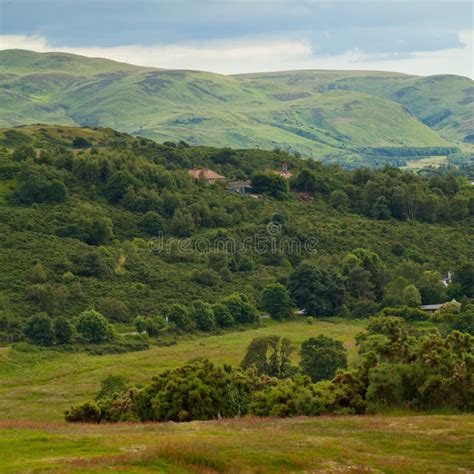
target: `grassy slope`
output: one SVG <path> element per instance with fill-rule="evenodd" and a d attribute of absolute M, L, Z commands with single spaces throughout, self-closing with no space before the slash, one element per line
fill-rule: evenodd
<path fill-rule="evenodd" d="M 72 404 L 91 397 L 96 393 L 101 380 L 111 373 L 124 375 L 132 382 L 148 382 L 158 372 L 174 367 L 196 357 L 206 357 L 216 362 L 238 365 L 243 357 L 247 346 L 254 337 L 275 334 L 286 336 L 299 345 L 306 338 L 320 334 L 343 341 L 348 350 L 350 359 L 355 356 L 355 335 L 364 330 L 365 322 L 346 322 L 339 323 L 318 321 L 311 326 L 301 320 L 284 323 L 275 323 L 267 320 L 261 328 L 212 336 L 183 338 L 174 346 L 153 348 L 146 351 L 114 355 L 95 356 L 82 353 L 76 354 L 59 353 L 52 351 L 30 352 L 21 352 L 6 348 L 0 349 L 0 373 L 2 373 L 2 382 L 0 386 L 0 419 L 57 420 L 62 419 L 63 411 Z"/>
<path fill-rule="evenodd" d="M 303 418 L 291 419 L 250 419 L 203 422 L 155 424 L 82 425 L 72 426 L 56 423 L 4 422 L 0 424 L 0 470 L 4 473 L 39 472 L 104 472 L 115 471 L 131 473 L 156 472 L 190 473 L 247 472 L 271 473 L 276 472 L 356 472 L 423 473 L 472 472 L 474 465 L 471 458 L 474 426 L 474 415 L 460 416 L 420 416 L 387 418 L 382 416 Z"/>
<path fill-rule="evenodd" d="M 449 144 L 438 133 L 422 123 L 401 105 L 394 101 L 396 90 L 409 81 L 419 81 L 416 77 L 390 73 L 368 72 L 302 71 L 278 74 L 231 76 L 192 71 L 161 70 L 127 65 L 107 60 L 85 58 L 73 55 L 50 53 L 41 54 L 23 51 L 2 51 L 0 55 L 0 127 L 37 122 L 66 124 L 103 125 L 162 141 L 169 139 L 183 139 L 193 144 L 206 144 L 220 146 L 273 148 L 279 146 L 320 157 L 330 154 L 354 155 L 353 147 L 395 145 L 432 146 Z M 429 106 L 431 100 L 447 101 L 449 106 L 472 81 L 454 76 L 441 90 L 438 86 L 420 90 L 416 111 L 410 111 L 419 117 L 433 113 Z M 450 120 L 460 120 L 459 128 L 465 127 L 466 111 L 459 105 Z M 449 139 L 459 138 L 453 124 Z M 451 82 L 457 85 L 451 92 Z"/>
<path fill-rule="evenodd" d="M 399 103 L 420 120 L 429 122 L 431 127 L 438 131 L 447 139 L 458 142 L 463 140 L 466 134 L 472 133 L 474 125 L 474 92 L 473 81 L 467 78 L 453 75 L 443 75 L 420 77 L 388 72 L 356 71 L 289 71 L 277 73 L 249 74 L 236 76 L 251 83 L 253 87 L 271 94 L 277 91 L 295 94 L 324 93 L 331 91 L 353 91 L 386 98 Z M 452 114 L 437 123 L 433 123 L 428 120 L 440 112 L 450 110 Z"/>

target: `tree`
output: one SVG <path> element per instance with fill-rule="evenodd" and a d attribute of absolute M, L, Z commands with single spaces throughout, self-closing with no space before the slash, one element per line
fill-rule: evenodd
<path fill-rule="evenodd" d="M 330 195 L 329 202 L 332 207 L 341 211 L 345 211 L 348 209 L 350 202 L 348 197 L 346 193 L 342 190 L 334 190 Z"/>
<path fill-rule="evenodd" d="M 224 298 L 221 302 L 228 310 L 232 317 L 235 322 L 244 324 L 257 322 L 258 317 L 257 312 L 255 307 L 244 294 L 234 293 Z"/>
<path fill-rule="evenodd" d="M 69 320 L 63 317 L 58 317 L 54 319 L 53 324 L 54 338 L 58 344 L 70 344 L 73 339 L 73 327 Z"/>
<path fill-rule="evenodd" d="M 167 314 L 167 318 L 168 322 L 175 324 L 178 329 L 188 332 L 193 330 L 195 328 L 195 324 L 187 308 L 183 305 L 175 303 L 171 306 Z"/>
<path fill-rule="evenodd" d="M 231 327 L 235 322 L 233 317 L 227 306 L 221 303 L 217 303 L 212 306 L 213 311 L 215 320 L 218 326 L 223 327 Z"/>
<path fill-rule="evenodd" d="M 212 331 L 215 327 L 215 323 L 214 314 L 211 305 L 201 300 L 196 300 L 193 304 L 191 312 L 193 318 L 196 324 L 197 328 L 203 331 Z"/>
<path fill-rule="evenodd" d="M 453 283 L 459 285 L 461 294 L 466 296 L 469 298 L 474 298 L 474 262 L 466 262 L 461 265 L 455 270 L 453 278 Z"/>
<path fill-rule="evenodd" d="M 80 314 L 77 320 L 76 329 L 84 340 L 85 341 L 91 343 L 97 343 L 102 342 L 110 338 L 112 333 L 111 327 L 106 318 L 100 313 L 94 310 L 86 310 Z"/>
<path fill-rule="evenodd" d="M 88 204 L 83 204 L 73 209 L 70 214 L 68 222 L 60 231 L 61 235 L 79 239 L 90 245 L 102 245 L 107 243 L 113 238 L 113 227 L 112 220 L 108 217 L 104 215 L 102 211 L 98 208 Z"/>
<path fill-rule="evenodd" d="M 162 217 L 157 212 L 153 211 L 149 211 L 144 215 L 139 224 L 140 229 L 146 233 L 153 236 L 158 236 L 162 232 L 164 227 L 164 223 Z"/>
<path fill-rule="evenodd" d="M 288 193 L 288 184 L 287 180 L 283 177 L 276 174 L 270 173 L 256 173 L 252 178 L 251 182 L 252 188 L 254 193 L 259 194 L 265 194 L 271 196 L 275 198 L 280 199 L 284 198 Z"/>
<path fill-rule="evenodd" d="M 37 263 L 33 268 L 31 272 L 31 279 L 32 279 L 34 283 L 45 283 L 47 279 L 47 276 L 45 271 L 41 263 Z"/>
<path fill-rule="evenodd" d="M 35 344 L 45 346 L 51 346 L 54 342 L 54 333 L 51 318 L 45 313 L 39 313 L 27 319 L 22 332 L 29 341 Z"/>
<path fill-rule="evenodd" d="M 325 270 L 308 263 L 302 263 L 289 277 L 287 285 L 292 298 L 300 308 L 305 309 L 307 314 L 321 316 L 331 316 L 336 314 L 340 309 L 344 300 L 344 292 L 342 280 L 334 270 Z"/>
<path fill-rule="evenodd" d="M 274 335 L 275 336 L 265 336 L 254 338 L 248 347 L 245 356 L 241 363 L 242 369 L 247 369 L 251 367 L 255 367 L 259 375 L 267 375 L 279 378 L 285 378 L 295 371 L 291 366 L 290 361 L 291 355 L 295 349 L 294 345 L 286 338 Z"/>
<path fill-rule="evenodd" d="M 129 320 L 129 311 L 125 303 L 112 297 L 106 297 L 100 299 L 97 305 L 98 311 L 102 314 L 108 319 L 114 321 L 121 321 L 121 322 Z"/>
<path fill-rule="evenodd" d="M 403 292 L 403 298 L 405 305 L 409 306 L 410 307 L 418 307 L 421 305 L 422 301 L 421 296 L 419 291 L 416 287 L 415 285 L 411 284 L 406 287 Z"/>
<path fill-rule="evenodd" d="M 301 357 L 299 366 L 303 374 L 308 375 L 313 382 L 333 378 L 336 373 L 337 369 L 343 368 L 347 368 L 347 351 L 341 342 L 325 336 L 321 335 L 316 337 L 305 340 L 301 346 L 300 357 Z"/>
<path fill-rule="evenodd" d="M 67 196 L 67 189 L 60 175 L 56 170 L 44 165 L 39 165 L 25 164 L 18 175 L 17 180 L 17 187 L 12 196 L 12 200 L 24 204 L 29 204 L 46 202 L 53 203 L 57 203 L 64 202 Z"/>
<path fill-rule="evenodd" d="M 112 203 L 118 203 L 125 195 L 128 189 L 139 185 L 138 180 L 131 174 L 127 171 L 121 170 L 114 173 L 108 180 L 104 189 L 104 194 L 108 200 Z"/>
<path fill-rule="evenodd" d="M 269 285 L 263 290 L 261 298 L 261 306 L 263 310 L 268 312 L 271 318 L 278 320 L 286 319 L 292 317 L 292 303 L 287 288 L 279 283 L 275 284 Z"/>

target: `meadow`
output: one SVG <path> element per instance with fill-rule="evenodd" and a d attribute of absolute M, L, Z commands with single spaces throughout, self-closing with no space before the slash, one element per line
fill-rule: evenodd
<path fill-rule="evenodd" d="M 342 341 L 348 350 L 349 360 L 353 360 L 356 353 L 354 337 L 364 329 L 365 323 L 359 321 L 329 322 L 319 321 L 309 326 L 304 320 L 280 323 L 266 320 L 260 328 L 209 336 L 188 336 L 178 340 L 177 344 L 165 347 L 155 347 L 148 350 L 123 354 L 101 355 L 91 355 L 83 353 L 66 353 L 44 349 L 32 350 L 30 345 L 26 351 L 8 348 L 0 349 L 0 372 L 2 376 L 0 387 L 0 420 L 14 419 L 38 421 L 61 420 L 64 412 L 70 405 L 93 397 L 97 391 L 101 381 L 109 374 L 124 375 L 130 382 L 142 383 L 149 382 L 153 376 L 164 370 L 175 367 L 193 358 L 204 357 L 218 363 L 240 364 L 245 352 L 246 348 L 253 338 L 260 336 L 274 334 L 287 337 L 296 344 L 300 344 L 303 340 L 315 335 L 322 334 Z"/>
<path fill-rule="evenodd" d="M 383 416 L 353 416 L 284 419 L 243 419 L 185 423 L 93 425 L 68 425 L 59 422 L 45 423 L 6 421 L 0 423 L 0 469 L 1 473 L 38 472 L 68 473 L 75 472 L 114 472 L 129 473 L 158 472 L 183 473 L 256 472 L 261 473 L 290 472 L 357 473 L 376 472 L 399 473 L 437 473 L 472 472 L 474 465 L 471 454 L 474 435 L 474 416 L 397 416 L 388 418 Z"/>

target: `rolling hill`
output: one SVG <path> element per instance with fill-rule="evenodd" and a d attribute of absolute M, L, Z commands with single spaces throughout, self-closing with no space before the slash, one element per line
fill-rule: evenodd
<path fill-rule="evenodd" d="M 358 71 L 300 71 L 229 76 L 197 71 L 156 69 L 134 66 L 103 59 L 89 58 L 63 53 L 37 53 L 21 50 L 8 50 L 0 52 L 0 126 L 7 127 L 33 123 L 111 127 L 120 131 L 153 139 L 160 142 L 184 140 L 191 144 L 271 149 L 282 148 L 323 159 L 350 162 L 363 160 L 367 147 L 449 147 L 456 145 L 469 149 L 473 125 L 472 80 L 456 76 L 418 77 L 395 73 Z"/>

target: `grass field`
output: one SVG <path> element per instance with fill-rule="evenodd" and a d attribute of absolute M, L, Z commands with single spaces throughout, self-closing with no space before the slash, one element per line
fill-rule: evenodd
<path fill-rule="evenodd" d="M 0 387 L 0 419 L 45 420 L 61 420 L 64 412 L 71 404 L 93 397 L 99 387 L 100 381 L 110 374 L 124 375 L 132 382 L 148 382 L 156 374 L 166 369 L 175 367 L 195 357 L 205 357 L 219 363 L 225 362 L 238 365 L 243 357 L 247 346 L 254 337 L 272 334 L 282 335 L 299 344 L 308 337 L 321 334 L 343 341 L 348 351 L 350 361 L 355 355 L 355 335 L 363 331 L 365 323 L 360 321 L 348 322 L 327 322 L 319 321 L 309 326 L 304 320 L 282 323 L 276 323 L 267 319 L 261 328 L 206 337 L 191 337 L 179 341 L 176 345 L 165 347 L 156 347 L 145 351 L 120 354 L 97 356 L 82 353 L 74 354 L 43 350 L 36 352 L 23 352 L 6 348 L 0 349 L 0 371 L 2 375 Z"/>
<path fill-rule="evenodd" d="M 0 471 L 4 473 L 43 472 L 114 472 L 129 473 L 158 472 L 186 473 L 253 472 L 267 473 L 282 472 L 364 473 L 370 472 L 405 473 L 448 473 L 473 471 L 472 450 L 474 439 L 474 416 L 430 416 L 390 417 L 372 416 L 281 419 L 248 419 L 185 423 L 94 425 L 67 425 L 60 423 L 0 422 Z"/>
<path fill-rule="evenodd" d="M 140 352 L 101 356 L 62 353 L 49 350 L 25 351 L 9 348 L 0 348 L 0 473 L 61 472 L 115 472 L 130 473 L 155 472 L 190 473 L 239 472 L 350 472 L 431 473 L 472 472 L 474 466 L 470 456 L 474 439 L 474 415 L 392 416 L 352 416 L 282 419 L 259 419 L 251 418 L 205 422 L 96 425 L 67 424 L 62 421 L 63 411 L 73 403 L 91 398 L 97 390 L 100 381 L 109 373 L 124 375 L 134 382 L 148 382 L 154 374 L 199 356 L 207 357 L 216 362 L 239 363 L 249 342 L 256 336 L 272 334 L 285 335 L 297 344 L 312 335 L 323 334 L 343 341 L 348 350 L 350 361 L 355 357 L 355 336 L 366 326 L 364 321 L 318 321 L 311 325 L 302 320 L 282 323 L 266 320 L 261 328 L 204 337 L 189 337 L 172 346 L 154 348 Z"/>

